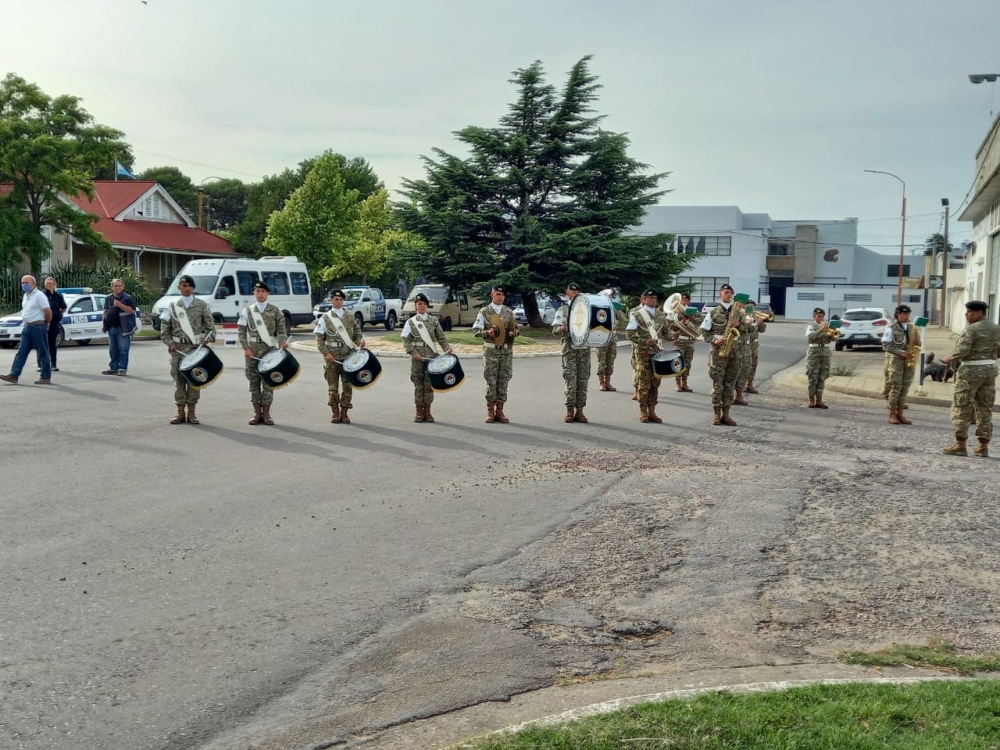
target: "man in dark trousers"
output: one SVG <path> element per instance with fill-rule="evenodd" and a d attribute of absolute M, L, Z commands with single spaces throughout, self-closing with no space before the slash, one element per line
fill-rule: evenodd
<path fill-rule="evenodd" d="M 105 300 L 102 331 L 108 334 L 110 366 L 101 374 L 123 376 L 127 375 L 131 338 L 137 328 L 134 299 L 124 291 L 124 285 L 121 279 L 113 279 L 111 284 L 112 292 Z"/>
<path fill-rule="evenodd" d="M 52 317 L 48 325 L 47 336 L 51 371 L 58 372 L 57 361 L 57 340 L 62 318 L 67 309 L 66 303 L 62 294 L 58 292 L 54 278 L 46 277 L 44 284 L 44 292 L 49 301 L 52 312 Z M 41 361 L 38 368 L 41 369 Z"/>

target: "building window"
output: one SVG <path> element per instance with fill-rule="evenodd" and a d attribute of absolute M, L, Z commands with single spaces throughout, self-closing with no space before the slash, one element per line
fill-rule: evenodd
<path fill-rule="evenodd" d="M 768 241 L 768 255 L 779 256 L 783 256 L 794 255 L 794 244 L 788 241 Z"/>
<path fill-rule="evenodd" d="M 898 278 L 900 275 L 899 264 L 889 264 L 887 271 L 887 276 L 891 278 Z M 910 275 L 910 265 L 905 263 L 902 267 L 902 276 L 906 277 Z"/>
<path fill-rule="evenodd" d="M 676 240 L 676 253 L 681 254 L 718 256 L 731 256 L 731 237 L 725 236 L 678 236 Z"/>
<path fill-rule="evenodd" d="M 691 301 L 704 303 L 718 300 L 719 288 L 721 285 L 729 283 L 729 277 L 686 277 L 680 276 L 675 278 L 675 286 L 687 286 L 691 288 Z"/>
<path fill-rule="evenodd" d="M 161 253 L 159 256 L 160 276 L 161 279 L 173 279 L 176 275 L 176 259 L 174 255 Z"/>

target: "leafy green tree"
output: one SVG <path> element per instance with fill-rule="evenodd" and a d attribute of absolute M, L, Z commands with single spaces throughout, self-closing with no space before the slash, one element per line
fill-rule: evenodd
<path fill-rule="evenodd" d="M 924 255 L 929 256 L 941 253 L 947 249 L 949 255 L 956 251 L 955 246 L 949 242 L 946 242 L 944 235 L 940 233 L 933 233 L 925 241 Z"/>
<path fill-rule="evenodd" d="M 592 110 L 599 87 L 585 57 L 574 65 L 561 92 L 546 82 L 540 61 L 513 73 L 518 95 L 496 127 L 468 126 L 455 135 L 470 156 L 462 159 L 435 147 L 434 158 L 424 158 L 426 177 L 403 182 L 407 202 L 398 206 L 404 228 L 424 238 L 426 249 L 401 252 L 406 263 L 419 266 L 424 275 L 464 288 L 485 282 L 502 282 L 522 292 L 530 324 L 542 325 L 533 291 L 559 292 L 572 280 L 589 289 L 616 287 L 632 294 L 647 286 L 662 288 L 691 261 L 670 251 L 670 235 L 636 236 L 628 231 L 640 222 L 645 209 L 665 193 L 656 189 L 664 174 L 647 174 L 647 166 L 628 156 L 628 137 L 600 129 L 602 118 Z"/>
<path fill-rule="evenodd" d="M 8 74 L 0 84 L 0 184 L 10 185 L 10 192 L 4 199 L 4 210 L 22 210 L 42 242 L 33 239 L 21 245 L 21 256 L 28 258 L 36 275 L 51 249 L 41 230 L 47 225 L 60 232 L 71 232 L 76 239 L 100 251 L 110 251 L 110 245 L 91 227 L 96 218 L 59 199 L 61 194 L 73 196 L 83 194 L 94 197 L 92 180 L 99 171 L 130 151 L 121 131 L 95 123 L 93 118 L 81 105 L 79 98 L 67 95 L 49 97 L 37 86 L 14 74 Z"/>
<path fill-rule="evenodd" d="M 198 190 L 190 178 L 178 168 L 173 166 L 159 166 L 149 168 L 136 175 L 137 179 L 158 182 L 166 191 L 195 222 L 198 218 Z"/>
<path fill-rule="evenodd" d="M 242 180 L 231 178 L 208 183 L 204 185 L 206 210 L 206 228 L 214 232 L 228 232 L 245 220 L 247 209 L 247 199 L 248 187 Z"/>

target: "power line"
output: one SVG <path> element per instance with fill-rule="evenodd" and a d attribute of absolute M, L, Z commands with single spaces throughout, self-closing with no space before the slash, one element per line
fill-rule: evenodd
<path fill-rule="evenodd" d="M 211 165 L 182 158 L 139 149 L 132 149 L 137 153 L 162 158 L 215 170 L 224 171 L 235 174 L 253 177 L 257 179 L 263 179 L 263 175 L 257 175 L 237 170 L 227 168 L 215 165 Z"/>

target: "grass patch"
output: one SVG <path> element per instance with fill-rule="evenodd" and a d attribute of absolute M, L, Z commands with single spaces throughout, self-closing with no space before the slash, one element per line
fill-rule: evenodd
<path fill-rule="evenodd" d="M 477 345 L 482 346 L 482 339 L 475 337 L 471 331 L 458 331 L 454 330 L 444 334 L 450 345 L 458 344 Z M 527 335 L 520 333 L 514 340 L 514 346 L 535 344 L 542 340 L 547 340 L 552 337 L 538 337 L 533 330 L 531 335 Z M 394 342 L 399 343 L 401 340 L 401 333 L 394 332 L 385 334 L 382 340 L 389 342 Z"/>
<path fill-rule="evenodd" d="M 846 685 L 819 685 L 771 693 L 710 693 L 693 699 L 641 704 L 624 710 L 553 727 L 532 727 L 511 735 L 493 735 L 453 746 L 469 750 L 620 750 L 624 748 L 686 750 L 734 750 L 738 749 L 821 750 L 848 748 L 852 750 L 979 750 L 1000 748 L 1000 681 L 983 680 L 963 682 L 936 681 L 909 685 L 850 684 Z"/>
<path fill-rule="evenodd" d="M 996 654 L 983 656 L 959 654 L 951 643 L 938 639 L 930 639 L 925 646 L 906 644 L 894 644 L 887 648 L 871 652 L 853 651 L 842 652 L 837 659 L 844 663 L 871 666 L 906 666 L 934 668 L 953 672 L 962 675 L 970 675 L 983 672 L 1000 672 L 1000 657 Z"/>
<path fill-rule="evenodd" d="M 830 373 L 831 376 L 852 377 L 857 374 L 857 367 L 853 364 L 849 362 L 841 362 L 832 363 Z"/>

